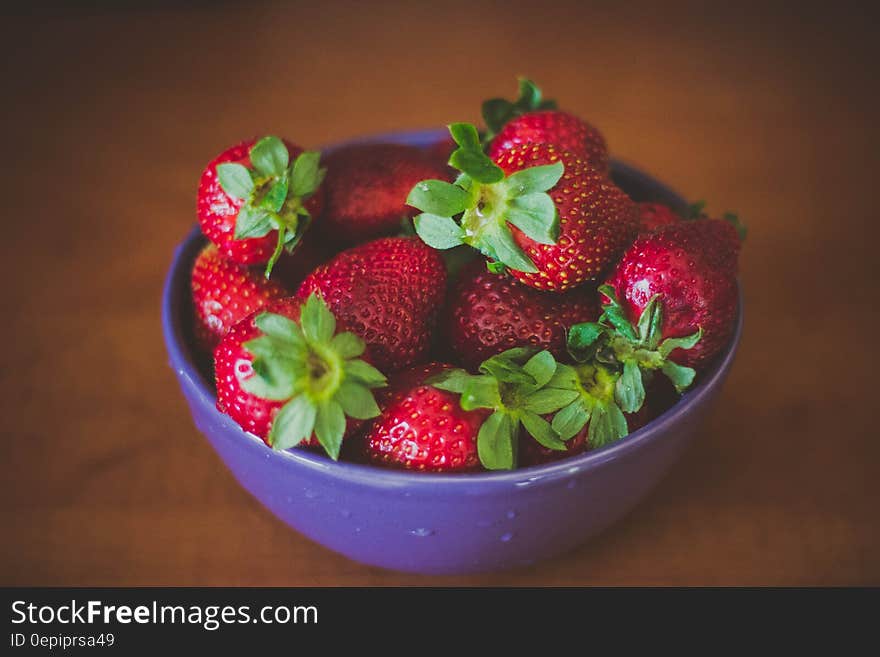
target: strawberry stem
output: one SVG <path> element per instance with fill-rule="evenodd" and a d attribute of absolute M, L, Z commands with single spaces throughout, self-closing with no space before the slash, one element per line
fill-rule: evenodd
<path fill-rule="evenodd" d="M 285 245 L 286 231 L 286 226 L 282 225 L 278 230 L 278 236 L 275 248 L 272 255 L 266 265 L 264 277 L 267 279 L 271 278 L 270 277 L 273 269 L 275 265 L 280 257 Z"/>

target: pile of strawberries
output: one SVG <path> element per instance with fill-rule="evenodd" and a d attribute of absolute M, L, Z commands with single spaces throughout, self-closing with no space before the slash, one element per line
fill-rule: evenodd
<path fill-rule="evenodd" d="M 737 262 L 743 230 L 733 215 L 710 219 L 697 208 L 686 218 L 657 203 L 636 203 L 610 179 L 607 143 L 594 127 L 543 99 L 535 84 L 521 79 L 518 100 L 492 99 L 483 104 L 484 130 L 462 123 L 449 125 L 450 138 L 424 149 L 392 144 L 350 145 L 323 156 L 273 136 L 247 141 L 224 151 L 203 171 L 198 192 L 198 218 L 208 243 L 191 270 L 195 336 L 200 348 L 213 356 L 218 408 L 274 449 L 315 448 L 332 457 L 420 471 L 453 472 L 508 469 L 543 463 L 610 444 L 664 412 L 729 343 L 737 311 Z"/>

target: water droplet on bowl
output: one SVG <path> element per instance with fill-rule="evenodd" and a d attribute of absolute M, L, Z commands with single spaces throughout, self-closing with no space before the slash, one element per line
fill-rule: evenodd
<path fill-rule="evenodd" d="M 408 532 L 412 535 L 419 537 L 428 537 L 434 535 L 435 531 L 431 529 L 425 528 L 417 528 Z"/>
<path fill-rule="evenodd" d="M 500 541 L 503 542 L 510 542 L 514 537 L 514 533 L 510 532 L 509 532 L 502 534 L 500 537 Z"/>
<path fill-rule="evenodd" d="M 306 489 L 304 494 L 306 498 L 311 499 L 315 499 L 318 497 L 318 493 L 315 491 L 310 489 Z"/>
<path fill-rule="evenodd" d="M 346 509 L 341 509 L 339 513 L 343 516 L 341 517 L 347 518 L 351 517 L 351 511 Z"/>
<path fill-rule="evenodd" d="M 516 518 L 518 514 L 516 510 L 510 510 L 506 512 L 506 517 L 511 520 Z"/>

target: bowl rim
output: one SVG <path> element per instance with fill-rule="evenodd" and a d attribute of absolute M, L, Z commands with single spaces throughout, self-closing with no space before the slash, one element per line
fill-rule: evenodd
<path fill-rule="evenodd" d="M 265 450 L 268 459 L 273 459 L 350 482 L 382 487 L 467 487 L 475 485 L 508 487 L 512 484 L 521 486 L 539 482 L 548 483 L 624 458 L 655 442 L 713 393 L 730 371 L 741 338 L 743 325 L 743 299 L 741 284 L 737 284 L 737 317 L 733 333 L 726 349 L 692 389 L 686 392 L 674 406 L 641 428 L 612 444 L 574 456 L 549 463 L 506 471 L 466 473 L 430 473 L 391 469 L 373 465 L 333 460 L 324 455 L 295 448 L 279 451 L 267 447 L 261 438 L 244 430 L 231 418 L 217 409 L 214 391 L 206 384 L 187 343 L 182 326 L 184 304 L 180 298 L 188 292 L 188 275 L 197 250 L 206 241 L 197 224 L 175 248 L 162 290 L 161 320 L 170 365 L 183 384 L 190 388 L 198 404 L 207 409 L 216 419 L 217 431 L 237 433 L 248 447 Z M 445 134 L 444 130 L 431 129 L 364 136 L 338 143 L 322 149 L 326 153 L 343 145 L 389 141 L 401 143 L 428 144 Z M 680 195 L 642 170 L 612 158 L 612 167 L 631 176 L 643 179 L 670 196 L 681 199 Z"/>

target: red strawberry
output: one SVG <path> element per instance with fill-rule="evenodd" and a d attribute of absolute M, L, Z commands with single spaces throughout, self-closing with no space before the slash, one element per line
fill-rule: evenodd
<path fill-rule="evenodd" d="M 393 371 L 415 363 L 427 356 L 438 310 L 445 294 L 446 269 L 439 254 L 414 237 L 379 239 L 344 251 L 317 269 L 304 280 L 297 293 L 297 298 L 304 299 L 315 291 L 322 296 L 341 325 L 366 340 L 369 360 L 384 371 Z"/>
<path fill-rule="evenodd" d="M 681 217 L 664 204 L 651 202 L 642 202 L 638 204 L 640 222 L 639 229 L 640 234 L 652 233 L 665 227 L 682 221 Z"/>
<path fill-rule="evenodd" d="M 572 114 L 556 110 L 547 110 L 527 113 L 513 119 L 504 126 L 491 142 L 488 154 L 490 158 L 497 162 L 504 156 L 504 152 L 523 145 L 534 144 L 554 144 L 559 150 L 574 153 L 588 164 L 607 174 L 609 167 L 609 155 L 605 139 L 597 129 Z"/>
<path fill-rule="evenodd" d="M 582 322 L 595 321 L 598 317 L 598 302 L 594 288 L 583 288 L 557 295 L 549 295 L 523 285 L 508 276 L 490 273 L 481 258 L 465 266 L 448 296 L 446 310 L 442 319 L 443 332 L 455 361 L 469 369 L 474 369 L 485 359 L 509 348 L 530 346 L 549 350 L 557 359 L 565 356 L 565 331 L 570 326 Z"/>
<path fill-rule="evenodd" d="M 341 148 L 327 155 L 326 204 L 325 215 L 320 223 L 320 230 L 325 239 L 341 244 L 349 245 L 399 232 L 403 218 L 412 218 L 415 210 L 405 204 L 408 192 L 416 182 L 426 178 L 449 179 L 449 168 L 417 148 L 398 144 L 361 144 Z"/>
<path fill-rule="evenodd" d="M 238 263 L 247 265 L 269 263 L 266 270 L 270 270 L 282 249 L 293 250 L 304 233 L 310 221 L 321 213 L 323 170 L 318 168 L 319 153 L 303 151 L 300 147 L 273 136 L 243 142 L 226 150 L 208 164 L 201 177 L 197 199 L 197 213 L 203 232 L 218 248 L 222 255 Z"/>
<path fill-rule="evenodd" d="M 200 252 L 194 264 L 191 277 L 191 288 L 195 321 L 195 332 L 200 345 L 207 350 L 212 350 L 231 327 L 243 318 L 274 300 L 289 296 L 292 292 L 277 280 L 277 274 L 268 280 L 258 271 L 223 258 L 213 244 L 209 244 Z"/>
<path fill-rule="evenodd" d="M 650 235 L 641 237 L 627 250 L 607 281 L 607 288 L 600 288 L 614 305 L 619 298 L 624 317 L 632 325 L 639 324 L 643 314 L 656 296 L 662 319 L 658 327 L 659 334 L 649 340 L 658 345 L 660 341 L 669 338 L 683 339 L 701 332 L 697 341 L 689 349 L 676 348 L 667 355 L 670 360 L 685 367 L 698 368 L 704 365 L 727 345 L 733 330 L 738 301 L 736 281 L 737 258 L 740 246 L 735 229 L 726 222 L 719 220 L 702 219 L 680 223 Z"/>
<path fill-rule="evenodd" d="M 452 367 L 447 365 L 435 364 L 428 368 L 421 366 L 398 374 L 404 378 L 400 383 L 393 383 L 396 392 L 389 396 L 381 417 L 374 421 L 364 438 L 364 449 L 368 460 L 376 464 L 392 467 L 437 472 L 459 472 L 480 469 L 477 447 L 477 436 L 480 428 L 490 412 L 486 409 L 462 410 L 458 395 L 424 384 L 425 375 Z"/>
<path fill-rule="evenodd" d="M 595 279 L 610 267 L 635 237 L 638 226 L 636 205 L 606 176 L 577 155 L 548 143 L 519 146 L 503 152 L 494 163 L 481 152 L 475 127 L 465 124 L 453 124 L 449 129 L 460 147 L 452 154 L 451 163 L 463 172 L 454 185 L 437 181 L 424 181 L 413 188 L 407 201 L 424 212 L 415 219 L 416 232 L 433 248 L 445 249 L 464 243 L 477 248 L 499 267 L 506 266 L 515 278 L 529 286 L 544 290 L 561 292 Z"/>
<path fill-rule="evenodd" d="M 258 436 L 275 449 L 285 449 L 299 445 L 322 445 L 332 458 L 337 459 L 343 438 L 357 430 L 365 419 L 378 416 L 379 410 L 370 389 L 385 385 L 385 376 L 360 357 L 365 347 L 363 340 L 349 332 L 337 332 L 335 319 L 319 296 L 313 295 L 304 302 L 293 297 L 276 301 L 250 315 L 234 326 L 219 343 L 214 355 L 217 408 L 228 415 L 244 429 Z"/>

